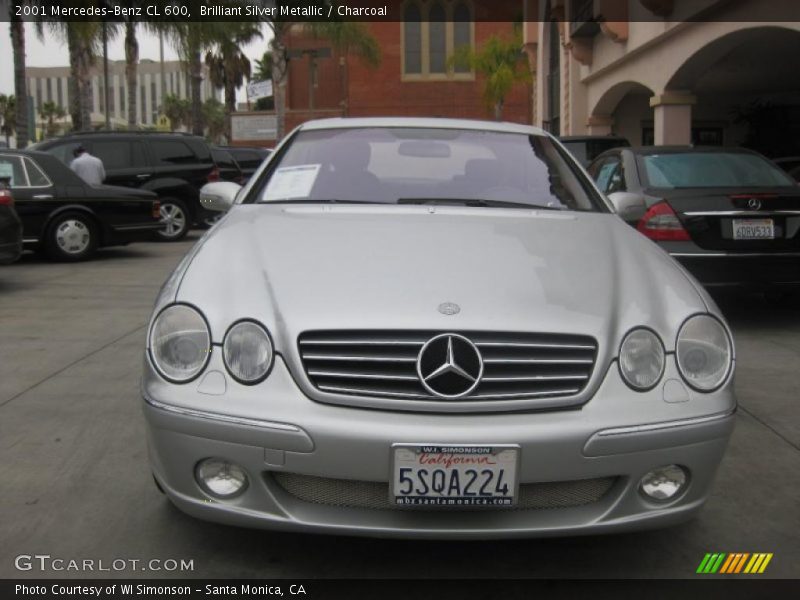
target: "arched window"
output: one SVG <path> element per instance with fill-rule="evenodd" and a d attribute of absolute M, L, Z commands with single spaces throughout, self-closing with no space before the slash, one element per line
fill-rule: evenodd
<path fill-rule="evenodd" d="M 422 26 L 421 11 L 416 3 L 411 3 L 406 6 L 403 14 L 404 22 L 403 26 L 404 48 L 404 73 L 409 74 L 422 74 Z"/>
<path fill-rule="evenodd" d="M 401 25 L 402 49 L 402 73 L 405 79 L 412 81 L 430 79 L 471 79 L 475 76 L 467 64 L 448 65 L 448 60 L 458 47 L 470 47 L 474 45 L 473 0 L 405 0 L 402 11 L 403 21 Z"/>
<path fill-rule="evenodd" d="M 471 46 L 471 17 L 470 10 L 466 2 L 459 2 L 455 7 L 453 14 L 453 41 L 454 51 L 461 47 Z M 457 64 L 454 68 L 455 72 L 460 73 L 468 73 L 470 70 L 468 66 L 463 64 Z"/>
<path fill-rule="evenodd" d="M 429 73 L 446 73 L 446 49 L 447 45 L 445 25 L 446 21 L 446 15 L 445 10 L 440 2 L 436 2 L 429 8 Z"/>

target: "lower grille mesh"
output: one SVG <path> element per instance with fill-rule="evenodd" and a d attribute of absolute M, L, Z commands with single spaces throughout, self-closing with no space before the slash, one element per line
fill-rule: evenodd
<path fill-rule="evenodd" d="M 299 500 L 316 504 L 341 507 L 377 509 L 396 509 L 395 505 L 389 501 L 389 483 L 326 478 L 289 473 L 273 472 L 268 474 L 285 491 Z M 599 478 L 573 481 L 520 484 L 519 490 L 518 505 L 511 510 L 566 508 L 587 505 L 598 501 L 610 490 L 617 477 Z"/>

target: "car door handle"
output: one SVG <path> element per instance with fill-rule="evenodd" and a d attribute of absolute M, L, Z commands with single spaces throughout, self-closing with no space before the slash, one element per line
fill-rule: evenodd
<path fill-rule="evenodd" d="M 53 195 L 49 194 L 39 194 L 33 196 L 33 199 L 38 200 L 48 200 L 53 199 Z"/>
<path fill-rule="evenodd" d="M 145 179 L 150 177 L 150 175 L 148 174 L 140 174 L 135 176 L 139 179 Z"/>

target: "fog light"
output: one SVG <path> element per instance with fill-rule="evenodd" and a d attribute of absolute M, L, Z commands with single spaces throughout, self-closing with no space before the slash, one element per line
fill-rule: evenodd
<path fill-rule="evenodd" d="M 641 479 L 639 487 L 643 495 L 651 500 L 659 502 L 665 502 L 670 500 L 677 496 L 685 487 L 688 481 L 688 476 L 686 471 L 682 467 L 675 465 L 670 465 L 658 468 L 648 473 Z"/>
<path fill-rule="evenodd" d="M 202 489 L 211 495 L 221 499 L 230 499 L 242 493 L 248 487 L 248 479 L 244 470 L 237 465 L 221 459 L 211 458 L 198 463 L 195 474 L 196 479 Z"/>

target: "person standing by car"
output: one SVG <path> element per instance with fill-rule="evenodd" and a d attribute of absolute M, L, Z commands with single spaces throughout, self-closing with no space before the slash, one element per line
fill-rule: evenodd
<path fill-rule="evenodd" d="M 92 155 L 80 144 L 74 151 L 74 158 L 69 167 L 87 183 L 91 185 L 97 185 L 102 184 L 106 176 L 103 162 L 98 158 Z"/>

